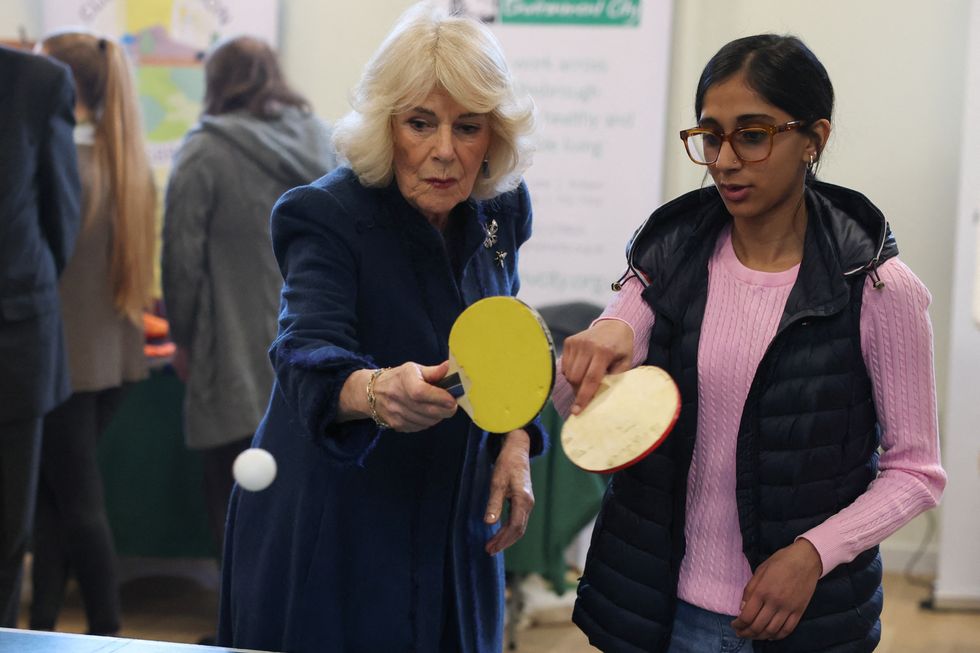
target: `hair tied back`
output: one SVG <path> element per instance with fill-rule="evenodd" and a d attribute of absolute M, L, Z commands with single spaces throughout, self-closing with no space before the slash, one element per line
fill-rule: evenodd
<path fill-rule="evenodd" d="M 107 46 L 107 42 L 105 38 L 99 38 L 97 44 L 100 51 L 106 51 Z"/>

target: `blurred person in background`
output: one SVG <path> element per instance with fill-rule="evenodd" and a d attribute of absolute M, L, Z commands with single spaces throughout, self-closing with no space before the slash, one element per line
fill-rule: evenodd
<path fill-rule="evenodd" d="M 120 629 L 120 607 L 116 553 L 105 509 L 103 484 L 97 458 L 97 443 L 123 398 L 125 385 L 146 378 L 142 313 L 152 302 L 155 243 L 155 189 L 145 145 L 136 92 L 126 53 L 116 42 L 87 32 L 64 31 L 47 36 L 39 44 L 40 51 L 70 66 L 76 84 L 75 138 L 82 184 L 82 227 L 76 247 L 59 284 L 71 374 L 72 395 L 45 418 L 35 530 L 30 627 L 37 630 L 54 630 L 70 574 L 77 579 L 85 608 L 90 634 L 113 635 Z"/>
<path fill-rule="evenodd" d="M 176 154 L 165 197 L 162 268 L 164 299 L 172 337 L 178 348 L 174 363 L 179 377 L 186 383 L 185 410 L 185 436 L 188 447 L 203 452 L 205 502 L 216 550 L 221 552 L 228 501 L 233 483 L 232 464 L 237 455 L 247 448 L 265 410 L 273 383 L 273 371 L 267 352 L 276 332 L 282 278 L 273 253 L 268 221 L 274 202 L 286 191 L 322 176 L 337 166 L 329 127 L 312 113 L 309 103 L 286 82 L 276 54 L 266 42 L 246 35 L 217 43 L 204 60 L 206 84 L 203 116 L 188 134 Z"/>
<path fill-rule="evenodd" d="M 68 68 L 42 57 L 0 46 L 0 176 L 0 627 L 17 627 L 23 562 L 33 527 L 35 499 L 41 449 L 43 416 L 71 394 L 57 283 L 73 249 L 80 222 L 80 187 L 72 131 L 75 125 L 73 86 Z"/>

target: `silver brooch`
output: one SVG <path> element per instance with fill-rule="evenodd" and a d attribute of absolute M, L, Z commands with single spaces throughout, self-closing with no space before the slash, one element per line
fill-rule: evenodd
<path fill-rule="evenodd" d="M 484 229 L 486 236 L 483 242 L 483 246 L 488 249 L 497 243 L 498 239 L 497 233 L 498 231 L 498 225 L 495 219 L 492 219 L 489 224 L 484 227 Z"/>
<path fill-rule="evenodd" d="M 502 268 L 504 267 L 504 263 L 508 253 L 505 251 L 497 250 L 495 254 L 494 260 L 497 265 Z"/>

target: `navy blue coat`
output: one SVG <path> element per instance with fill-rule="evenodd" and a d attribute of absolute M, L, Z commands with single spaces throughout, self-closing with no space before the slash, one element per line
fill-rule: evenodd
<path fill-rule="evenodd" d="M 40 417 L 71 394 L 58 291 L 58 278 L 69 259 L 80 224 L 80 188 L 74 140 L 74 89 L 68 68 L 50 59 L 0 47 L 0 143 L 0 424 Z"/>
<path fill-rule="evenodd" d="M 446 239 L 392 187 L 365 189 L 349 169 L 340 169 L 312 184 L 289 192 L 276 204 L 272 219 L 274 249 L 284 277 L 279 334 L 270 351 L 277 377 L 269 407 L 253 443 L 270 451 L 278 462 L 278 477 L 269 489 L 256 493 L 234 490 L 227 528 L 219 638 L 224 645 L 298 652 L 438 651 L 447 620 L 462 640 L 452 651 L 501 651 L 503 612 L 503 570 L 501 556 L 489 557 L 482 547 L 496 529 L 482 523 L 497 438 L 477 429 L 463 412 L 419 434 L 379 431 L 370 420 L 335 423 L 340 388 L 352 371 L 413 361 L 430 366 L 446 360 L 450 327 L 465 306 L 488 295 L 513 295 L 518 291 L 517 250 L 530 234 L 531 210 L 525 186 L 487 202 L 465 202 L 452 213 Z M 493 220 L 497 225 L 497 243 L 484 247 L 485 228 Z M 530 429 L 537 450 L 543 445 L 540 430 Z"/>

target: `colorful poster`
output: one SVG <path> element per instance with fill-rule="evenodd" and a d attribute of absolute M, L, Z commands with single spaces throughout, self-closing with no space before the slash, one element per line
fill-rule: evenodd
<path fill-rule="evenodd" d="M 157 184 L 159 213 L 162 217 L 163 192 L 173 156 L 183 137 L 197 121 L 201 111 L 204 92 L 203 55 L 214 42 L 225 36 L 248 34 L 260 37 L 275 45 L 278 39 L 278 0 L 122 0 L 44 0 L 42 7 L 43 34 L 63 29 L 85 28 L 118 40 L 125 46 L 132 60 L 144 123 L 148 151 Z"/>
<path fill-rule="evenodd" d="M 43 7 L 43 29 L 45 33 L 59 29 L 81 26 L 117 39 L 125 45 L 133 61 L 151 159 L 159 171 L 169 166 L 173 153 L 183 136 L 195 123 L 200 113 L 204 90 L 204 80 L 201 62 L 204 52 L 217 40 L 227 35 L 252 34 L 275 44 L 278 38 L 278 0 L 104 0 L 45 0 Z"/>
<path fill-rule="evenodd" d="M 516 79 L 532 94 L 538 110 L 537 153 L 526 177 L 533 203 L 535 219 L 533 239 L 521 250 L 522 298 L 537 306 L 583 300 L 603 305 L 610 297 L 610 285 L 625 268 L 625 247 L 634 230 L 661 201 L 671 26 L 671 3 L 666 0 L 452 0 L 450 7 L 489 23 L 501 43 Z"/>

